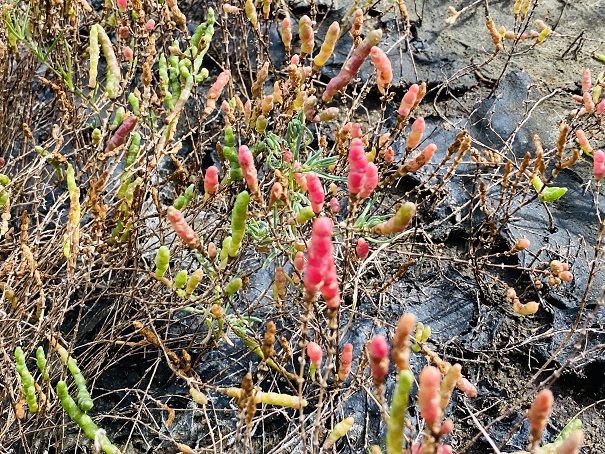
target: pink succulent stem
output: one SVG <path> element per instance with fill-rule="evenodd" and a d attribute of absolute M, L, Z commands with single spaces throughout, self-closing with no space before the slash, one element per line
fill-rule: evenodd
<path fill-rule="evenodd" d="M 382 335 L 376 335 L 370 342 L 368 346 L 368 351 L 370 359 L 370 369 L 374 382 L 378 385 L 383 383 L 388 374 L 389 366 L 389 346 L 386 338 Z"/>
<path fill-rule="evenodd" d="M 539 445 L 542 437 L 542 434 L 547 425 L 550 414 L 552 410 L 554 399 L 552 392 L 548 389 L 544 389 L 537 394 L 528 412 L 528 418 L 530 425 L 530 449 L 532 450 Z"/>
<path fill-rule="evenodd" d="M 289 54 L 291 49 L 291 44 L 293 36 L 292 34 L 291 21 L 289 17 L 287 17 L 282 20 L 281 35 L 282 41 L 284 45 L 287 54 Z"/>
<path fill-rule="evenodd" d="M 312 208 L 315 214 L 319 214 L 322 210 L 325 199 L 325 192 L 319 178 L 316 174 L 312 172 L 308 172 L 306 175 L 306 181 L 309 194 L 309 199 L 311 203 Z"/>
<path fill-rule="evenodd" d="M 304 271 L 306 264 L 306 260 L 303 252 L 302 251 L 298 251 L 295 256 L 294 261 L 294 266 L 299 273 L 301 273 Z"/>
<path fill-rule="evenodd" d="M 217 191 L 219 186 L 218 175 L 218 168 L 215 166 L 209 166 L 206 172 L 204 179 L 204 189 L 207 194 L 213 194 Z"/>
<path fill-rule="evenodd" d="M 349 162 L 349 174 L 347 184 L 350 194 L 359 195 L 360 199 L 368 197 L 378 184 L 378 168 L 372 163 L 368 163 L 364 149 L 363 142 L 361 138 L 356 137 L 352 139 L 348 158 Z"/>
<path fill-rule="evenodd" d="M 576 132 L 576 136 L 579 144 L 582 149 L 586 154 L 591 155 L 593 154 L 593 150 L 588 139 L 584 130 L 580 129 L 579 128 Z"/>
<path fill-rule="evenodd" d="M 340 204 L 337 198 L 336 197 L 332 197 L 330 200 L 330 208 L 332 212 L 332 213 L 337 214 L 340 210 Z"/>
<path fill-rule="evenodd" d="M 167 216 L 175 232 L 190 248 L 197 249 L 200 245 L 200 241 L 198 236 L 192 228 L 190 227 L 180 211 L 172 206 L 168 207 Z"/>
<path fill-rule="evenodd" d="M 340 302 L 340 296 L 336 268 L 334 262 L 332 239 L 331 238 L 333 227 L 332 221 L 328 218 L 324 217 L 320 217 L 315 220 L 313 226 L 311 236 L 311 241 L 308 250 L 307 259 L 308 261 L 303 282 L 308 293 L 313 294 L 320 290 L 324 298 L 329 309 L 338 309 Z"/>
<path fill-rule="evenodd" d="M 431 427 L 440 422 L 442 414 L 440 403 L 440 385 L 442 377 L 441 373 L 438 368 L 431 366 L 426 366 L 421 372 L 419 378 L 418 403 L 420 410 L 422 416 Z"/>
<path fill-rule="evenodd" d="M 128 136 L 133 130 L 137 123 L 137 117 L 132 115 L 124 119 L 107 144 L 104 151 L 105 153 L 109 153 L 127 141 Z"/>
<path fill-rule="evenodd" d="M 409 114 L 416 101 L 417 96 L 419 92 L 419 88 L 420 88 L 418 84 L 412 84 L 404 96 L 399 107 L 398 111 L 399 117 L 407 117 Z"/>
<path fill-rule="evenodd" d="M 382 30 L 379 29 L 369 32 L 363 42 L 354 50 L 352 55 L 344 64 L 339 74 L 330 80 L 322 96 L 322 100 L 327 103 L 331 101 L 334 95 L 339 91 L 345 88 L 349 83 L 357 74 L 361 66 L 369 54 L 372 47 L 378 44 L 382 36 Z"/>
<path fill-rule="evenodd" d="M 215 82 L 208 91 L 206 101 L 206 105 L 203 113 L 205 117 L 206 116 L 210 115 L 216 106 L 216 102 L 221 95 L 223 90 L 229 81 L 230 77 L 230 72 L 231 71 L 227 70 L 220 73 Z"/>
<path fill-rule="evenodd" d="M 407 149 L 411 150 L 415 148 L 419 145 L 423 135 L 426 129 L 426 125 L 423 117 L 418 117 L 413 123 L 411 127 L 411 131 L 407 139 L 406 146 Z"/>
<path fill-rule="evenodd" d="M 338 374 L 339 379 L 342 381 L 346 380 L 351 370 L 353 347 L 352 343 L 348 343 L 344 345 L 344 346 L 340 356 L 340 364 Z"/>
<path fill-rule="evenodd" d="M 254 159 L 250 150 L 246 145 L 242 145 L 239 147 L 238 160 L 245 180 L 252 193 L 255 194 L 259 192 L 258 180 L 257 171 L 254 164 Z"/>
<path fill-rule="evenodd" d="M 312 364 L 316 366 L 320 366 L 322 361 L 322 357 L 323 355 L 321 347 L 317 343 L 313 342 L 308 342 L 306 349 L 307 355 Z"/>
<path fill-rule="evenodd" d="M 593 156 L 593 160 L 594 158 L 593 165 L 594 175 L 596 180 L 599 181 L 605 176 L 605 153 L 601 150 L 595 150 Z"/>
<path fill-rule="evenodd" d="M 305 15 L 299 21 L 299 35 L 301 42 L 301 55 L 307 55 L 312 53 L 314 46 L 314 33 L 312 21 L 309 17 Z"/>
<path fill-rule="evenodd" d="M 380 93 L 384 94 L 389 85 L 391 84 L 393 77 L 392 67 L 391 62 L 385 52 L 377 46 L 373 46 L 370 51 L 370 56 L 373 63 L 376 68 L 377 74 L 377 86 Z"/>
<path fill-rule="evenodd" d="M 356 253 L 360 258 L 364 259 L 369 253 L 369 247 L 367 242 L 364 238 L 360 238 L 357 240 L 356 249 Z"/>

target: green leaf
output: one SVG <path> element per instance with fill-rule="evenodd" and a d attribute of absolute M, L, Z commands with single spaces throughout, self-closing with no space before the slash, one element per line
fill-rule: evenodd
<path fill-rule="evenodd" d="M 569 188 L 563 187 L 548 187 L 543 189 L 539 195 L 539 199 L 543 202 L 552 202 L 557 200 L 564 196 L 568 189 Z"/>

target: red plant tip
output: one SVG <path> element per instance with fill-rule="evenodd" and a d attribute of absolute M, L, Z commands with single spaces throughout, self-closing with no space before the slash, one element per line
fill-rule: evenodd
<path fill-rule="evenodd" d="M 367 242 L 364 238 L 360 238 L 357 240 L 356 249 L 357 256 L 363 259 L 369 254 L 369 246 Z"/>
<path fill-rule="evenodd" d="M 337 214 L 340 210 L 340 204 L 337 198 L 336 197 L 332 197 L 330 200 L 330 208 L 332 212 L 332 213 Z"/>
<path fill-rule="evenodd" d="M 156 24 L 154 20 L 153 19 L 150 19 L 146 22 L 145 26 L 146 30 L 150 31 L 154 29 Z"/>
<path fill-rule="evenodd" d="M 128 46 L 126 46 L 123 48 L 123 52 L 124 58 L 128 61 L 132 61 L 133 59 L 134 54 L 132 49 Z"/>
<path fill-rule="evenodd" d="M 292 162 L 292 152 L 288 149 L 286 149 L 283 153 L 283 157 L 284 161 L 289 163 Z"/>
<path fill-rule="evenodd" d="M 593 170 L 596 181 L 600 181 L 605 175 L 605 153 L 601 150 L 595 150 L 593 156 L 594 159 L 593 164 Z"/>
<path fill-rule="evenodd" d="M 346 343 L 343 347 L 340 357 L 340 364 L 338 374 L 340 380 L 345 381 L 351 370 L 353 347 L 352 343 Z"/>
<path fill-rule="evenodd" d="M 442 424 L 440 429 L 439 431 L 439 435 L 442 436 L 452 433 L 454 427 L 453 422 L 451 419 L 446 419 Z"/>
<path fill-rule="evenodd" d="M 478 392 L 477 391 L 476 387 L 467 379 L 463 377 L 457 381 L 456 385 L 458 389 L 462 392 L 468 397 L 474 398 L 477 397 Z"/>
<path fill-rule="evenodd" d="M 283 18 L 281 29 L 281 35 L 282 41 L 287 52 L 290 53 L 292 38 L 292 34 L 291 21 L 289 17 Z"/>
<path fill-rule="evenodd" d="M 129 35 L 129 30 L 128 26 L 120 26 L 118 30 L 118 36 L 122 39 L 127 39 Z"/>
<path fill-rule="evenodd" d="M 315 173 L 309 172 L 306 176 L 306 181 L 309 194 L 309 198 L 314 213 L 319 214 L 322 210 L 325 198 L 325 193 L 323 187 L 319 178 Z"/>
<path fill-rule="evenodd" d="M 370 354 L 370 356 L 375 358 L 382 359 L 388 357 L 390 349 L 388 343 L 386 339 L 383 335 L 376 335 L 370 342 L 368 346 L 368 350 Z"/>
<path fill-rule="evenodd" d="M 302 251 L 297 251 L 297 252 L 294 259 L 294 266 L 298 271 L 301 274 L 305 267 L 305 262 L 306 262 L 304 254 Z"/>
<path fill-rule="evenodd" d="M 274 200 L 278 200 L 282 198 L 284 192 L 282 184 L 278 182 L 276 182 L 272 185 L 271 192 L 271 199 Z"/>
<path fill-rule="evenodd" d="M 377 87 L 381 94 L 385 94 L 386 90 L 392 81 L 393 75 L 391 62 L 385 52 L 377 46 L 373 46 L 370 50 L 370 56 L 377 72 Z"/>
<path fill-rule="evenodd" d="M 437 448 L 437 454 L 452 454 L 453 452 L 453 448 L 450 446 L 452 445 L 444 444 L 446 445 L 442 445 Z"/>
<path fill-rule="evenodd" d="M 399 107 L 398 112 L 399 116 L 403 117 L 407 117 L 409 114 L 416 101 L 418 93 L 420 88 L 418 84 L 412 84 L 404 96 Z"/>
<path fill-rule="evenodd" d="M 137 117 L 132 115 L 124 119 L 109 141 L 108 141 L 104 151 L 106 153 L 108 153 L 125 143 L 130 133 L 135 127 L 137 123 Z"/>
<path fill-rule="evenodd" d="M 554 398 L 552 392 L 548 389 L 544 389 L 538 393 L 532 404 L 528 413 L 528 418 L 532 432 L 542 432 L 547 425 L 549 416 L 553 406 Z"/>
<path fill-rule="evenodd" d="M 231 113 L 231 106 L 230 106 L 228 101 L 224 100 L 223 100 L 221 104 L 221 109 L 226 115 L 230 115 Z"/>
<path fill-rule="evenodd" d="M 593 113 L 595 110 L 595 105 L 593 101 L 592 96 L 590 92 L 586 92 L 583 96 L 584 106 L 585 110 L 589 113 Z"/>
<path fill-rule="evenodd" d="M 322 358 L 322 349 L 317 343 L 313 342 L 309 342 L 306 349 L 306 353 L 310 360 L 313 365 L 318 366 L 321 364 Z"/>
<path fill-rule="evenodd" d="M 515 244 L 513 248 L 513 252 L 518 252 L 522 251 L 526 249 L 530 246 L 530 241 L 526 238 L 520 238 Z"/>
<path fill-rule="evenodd" d="M 413 149 L 417 147 L 420 143 L 422 136 L 426 129 L 426 125 L 425 121 L 423 117 L 418 117 L 413 123 L 411 127 L 411 131 L 407 139 L 406 146 L 409 149 Z"/>
<path fill-rule="evenodd" d="M 191 248 L 197 249 L 200 245 L 200 241 L 198 236 L 188 224 L 180 211 L 172 206 L 169 206 L 167 212 L 167 216 L 176 234 Z"/>
<path fill-rule="evenodd" d="M 128 6 L 128 0 L 116 0 L 116 3 L 120 12 L 125 12 Z"/>
<path fill-rule="evenodd" d="M 582 129 L 578 129 L 576 132 L 576 136 L 579 144 L 582 149 L 585 153 L 589 155 L 593 155 L 593 150 L 585 133 Z"/>
<path fill-rule="evenodd" d="M 327 309 L 335 310 L 339 308 L 340 304 L 340 294 L 336 268 L 334 262 L 333 255 L 325 269 L 325 277 L 320 290 L 326 302 Z"/>
<path fill-rule="evenodd" d="M 439 422 L 441 416 L 440 397 L 439 389 L 442 378 L 441 372 L 435 366 L 426 366 L 421 372 L 419 378 L 418 403 L 420 410 L 422 416 L 429 425 L 433 425 Z"/>
<path fill-rule="evenodd" d="M 596 111 L 597 115 L 602 115 L 605 111 L 605 98 L 598 103 L 596 107 Z"/>
<path fill-rule="evenodd" d="M 290 63 L 294 65 L 298 65 L 300 62 L 300 56 L 297 54 L 293 54 L 291 58 Z"/>
<path fill-rule="evenodd" d="M 385 151 L 384 156 L 384 160 L 388 163 L 390 163 L 394 161 L 395 154 L 393 148 L 390 147 Z"/>
<path fill-rule="evenodd" d="M 246 145 L 239 146 L 238 160 L 241 167 L 244 178 L 246 182 L 252 193 L 258 192 L 258 182 L 257 171 L 254 165 L 254 159 L 250 150 Z"/>
<path fill-rule="evenodd" d="M 213 259 L 215 258 L 217 254 L 217 250 L 216 246 L 214 242 L 210 242 L 207 247 L 208 258 Z"/>
<path fill-rule="evenodd" d="M 365 171 L 367 164 L 367 159 L 364 150 L 362 139 L 356 137 L 352 139 L 348 157 L 349 165 L 349 173 L 347 183 L 348 189 L 351 194 L 358 194 L 362 188 Z"/>
<path fill-rule="evenodd" d="M 204 179 L 204 189 L 207 194 L 214 194 L 218 189 L 219 184 L 218 177 L 218 168 L 215 166 L 211 166 L 207 168 L 206 173 Z"/>
<path fill-rule="evenodd" d="M 377 335 L 368 343 L 368 351 L 370 359 L 370 368 L 371 374 L 375 382 L 379 384 L 382 383 L 388 374 L 389 364 L 389 346 L 386 339 L 383 335 Z"/>
<path fill-rule="evenodd" d="M 333 226 L 332 221 L 328 218 L 323 217 L 315 219 L 311 234 L 311 241 L 308 250 L 308 262 L 304 278 L 304 283 L 306 291 L 310 293 L 314 293 L 321 290 L 327 304 L 330 309 L 335 309 L 339 307 L 340 299 L 336 269 L 334 263 L 333 249 L 331 237 Z"/>
<path fill-rule="evenodd" d="M 374 163 L 368 162 L 364 149 L 363 142 L 361 138 L 356 137 L 352 139 L 348 158 L 349 164 L 349 173 L 347 183 L 348 190 L 352 194 L 359 195 L 360 199 L 368 197 L 378 184 L 378 170 Z M 356 129 L 354 124 L 353 130 Z"/>
<path fill-rule="evenodd" d="M 356 138 L 360 139 L 362 138 L 362 134 L 361 125 L 358 123 L 353 123 L 351 127 L 351 134 L 352 138 Z"/>

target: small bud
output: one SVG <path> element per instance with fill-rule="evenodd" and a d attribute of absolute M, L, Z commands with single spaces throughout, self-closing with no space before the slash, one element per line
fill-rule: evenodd
<path fill-rule="evenodd" d="M 116 0 L 116 3 L 120 12 L 125 12 L 128 6 L 128 0 Z"/>
<path fill-rule="evenodd" d="M 132 49 L 128 46 L 126 46 L 123 48 L 123 52 L 124 58 L 128 61 L 132 61 L 133 59 L 134 54 Z"/>
<path fill-rule="evenodd" d="M 511 250 L 511 254 L 512 253 L 520 252 L 526 249 L 530 246 L 530 241 L 526 238 L 520 238 L 515 244 Z"/>
<path fill-rule="evenodd" d="M 367 241 L 363 238 L 359 238 L 357 242 L 356 249 L 357 256 L 363 259 L 368 255 L 369 251 L 369 247 Z"/>
<path fill-rule="evenodd" d="M 316 366 L 320 366 L 322 359 L 322 355 L 323 355 L 321 347 L 317 343 L 313 342 L 309 342 L 306 349 L 307 354 L 312 364 Z"/>
<path fill-rule="evenodd" d="M 330 200 L 330 208 L 333 214 L 334 213 L 335 214 L 339 212 L 340 208 L 340 204 L 337 198 L 336 197 L 332 197 Z"/>
<path fill-rule="evenodd" d="M 145 28 L 149 31 L 153 30 L 155 26 L 156 25 L 154 20 L 153 19 L 149 19 L 146 23 Z"/>
<path fill-rule="evenodd" d="M 212 259 L 214 259 L 215 258 L 217 254 L 217 250 L 216 246 L 214 242 L 210 242 L 208 245 L 207 249 L 208 257 Z"/>
<path fill-rule="evenodd" d="M 126 26 L 120 26 L 118 30 L 118 36 L 122 39 L 127 39 L 129 35 L 129 28 Z"/>
<path fill-rule="evenodd" d="M 294 259 L 294 266 L 300 274 L 301 273 L 302 273 L 305 267 L 305 262 L 306 264 L 304 253 L 301 251 L 297 251 L 297 252 Z"/>

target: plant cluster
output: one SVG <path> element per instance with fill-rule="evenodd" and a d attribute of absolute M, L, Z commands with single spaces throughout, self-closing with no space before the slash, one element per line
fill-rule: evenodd
<path fill-rule="evenodd" d="M 432 348 L 432 327 L 409 312 L 385 319 L 362 312 L 423 262 L 447 262 L 468 267 L 481 288 L 494 287 L 508 318 L 539 314 L 546 289 L 573 283 L 575 266 L 562 254 L 546 263 L 523 236 L 502 247 L 505 229 L 523 208 L 537 201 L 544 210 L 566 196 L 569 188 L 554 186 L 557 176 L 587 155 L 593 159 L 595 203 L 599 227 L 588 287 L 603 259 L 602 239 L 605 222 L 599 211 L 599 189 L 605 172 L 604 125 L 603 72 L 593 81 L 589 69 L 582 76 L 582 94 L 572 97 L 580 105 L 561 123 L 557 143 L 544 147 L 538 135 L 521 161 L 503 150 L 486 150 L 462 128 L 442 150 L 432 138 L 435 128 L 424 113 L 431 90 L 424 81 L 395 90 L 389 49 L 381 45 L 383 29 L 374 28 L 365 8 L 355 6 L 320 37 L 316 7 L 298 19 L 272 1 L 225 3 L 206 8 L 204 21 L 194 27 L 177 1 L 107 0 L 98 11 L 85 0 L 68 4 L 11 2 L 3 6 L 2 33 L 10 39 L 0 51 L 51 96 L 57 107 L 43 128 L 24 117 L 20 147 L 7 148 L 0 184 L 2 250 L 0 254 L 1 312 L 7 323 L 0 331 L 0 345 L 13 348 L 15 357 L 3 362 L 7 443 L 68 449 L 60 430 L 66 414 L 100 451 L 118 453 L 122 443 L 95 423 L 106 372 L 151 354 L 156 358 L 134 392 L 110 391 L 116 400 L 99 411 L 116 420 L 128 400 L 138 409 L 126 418 L 132 429 L 122 445 L 128 446 L 136 428 L 184 452 L 232 443 L 244 452 L 254 452 L 260 423 L 274 409 L 286 423 L 285 438 L 304 453 L 340 450 L 358 422 L 346 409 L 353 392 L 364 392 L 383 429 L 368 444 L 358 438 L 357 448 L 379 453 L 451 454 L 456 425 L 451 396 L 470 401 L 479 394 L 462 361 L 450 361 Z M 541 443 L 554 400 L 546 382 L 521 395 L 517 407 L 529 407 L 529 453 L 577 454 L 582 442 L 581 423 L 575 418 L 552 443 Z M 177 416 L 170 398 L 149 390 L 163 367 L 184 391 L 178 396 L 203 414 L 210 427 L 195 449 L 170 428 Z M 484 34 L 494 51 L 479 67 L 487 65 L 505 51 L 504 40 L 536 39 L 527 52 L 555 33 L 540 20 L 536 32 L 525 32 L 538 1 L 518 0 L 513 7 L 514 32 L 499 28 L 488 15 Z M 432 240 L 432 232 L 442 223 L 461 224 L 469 233 L 463 259 L 447 253 Z M 448 186 L 471 170 L 475 173 L 468 199 L 443 218 L 435 214 L 448 205 Z M 212 405 L 224 398 L 233 399 L 231 440 L 226 442 L 215 421 L 226 417 Z M 237 371 L 205 371 L 203 363 L 218 355 L 239 355 Z M 347 57 L 330 78 L 324 72 L 337 47 L 351 35 Z M 372 332 L 360 341 L 351 336 L 350 327 L 359 320 L 372 320 Z M 411 20 L 404 0 L 397 0 L 397 10 L 409 41 Z M 379 99 L 375 125 L 363 118 L 364 103 Z M 236 62 L 232 55 L 252 42 L 255 48 Z M 39 375 L 32 375 L 27 364 L 34 348 Z M 282 49 L 284 62 L 270 58 L 269 45 Z M 513 269 L 520 278 L 513 282 L 496 271 Z M 68 392 L 67 370 L 77 390 L 75 401 Z M 391 277 L 380 277 L 383 262 L 393 269 Z M 45 27 L 51 23 L 59 36 L 52 41 Z M 519 265 L 522 255 L 534 254 L 529 266 Z M 463 11 L 451 10 L 450 26 Z M 35 74 L 43 66 L 53 80 Z M 522 279 L 534 285 L 521 294 Z M 55 351 L 47 360 L 42 343 Z"/>

